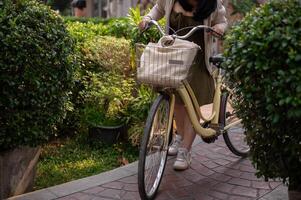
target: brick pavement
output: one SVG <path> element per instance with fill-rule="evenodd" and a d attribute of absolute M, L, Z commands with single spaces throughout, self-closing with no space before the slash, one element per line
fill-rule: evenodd
<path fill-rule="evenodd" d="M 191 168 L 182 172 L 177 172 L 172 169 L 173 159 L 169 159 L 167 164 L 162 182 L 156 199 L 160 200 L 243 200 L 258 199 L 269 193 L 282 183 L 275 181 L 264 182 L 264 179 L 258 179 L 254 174 L 255 170 L 248 159 L 241 159 L 230 152 L 227 148 L 221 136 L 215 143 L 211 144 L 199 143 L 193 147 L 192 158 L 193 158 Z M 130 200 L 139 199 L 137 184 L 137 174 L 129 176 L 72 194 L 61 198 L 57 198 L 57 200 L 100 200 L 119 199 Z"/>
<path fill-rule="evenodd" d="M 172 168 L 174 158 L 170 158 L 167 163 L 162 181 L 158 193 L 156 200 L 250 200 L 254 199 L 265 200 L 287 200 L 287 188 L 282 186 L 281 182 L 273 181 L 266 182 L 262 179 L 259 179 L 254 175 L 255 171 L 249 159 L 242 159 L 232 154 L 228 149 L 221 135 L 218 140 L 211 144 L 206 144 L 197 136 L 192 149 L 192 163 L 190 169 L 180 172 L 174 171 Z M 11 200 L 110 200 L 114 199 L 133 200 L 140 200 L 137 183 L 137 161 L 135 163 L 107 172 L 56 186 L 44 189 L 27 194 L 11 198 Z M 210 115 L 211 106 L 201 108 L 205 115 Z"/>

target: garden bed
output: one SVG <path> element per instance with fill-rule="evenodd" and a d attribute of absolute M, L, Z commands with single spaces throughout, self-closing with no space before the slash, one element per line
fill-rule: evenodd
<path fill-rule="evenodd" d="M 92 147 L 88 145 L 87 138 L 85 135 L 80 136 L 78 135 L 72 138 L 57 140 L 43 147 L 38 166 L 34 189 L 36 190 L 60 184 L 74 180 L 98 174 L 119 167 L 137 160 L 138 156 L 138 148 L 125 143 L 120 143 L 109 146 L 103 146 L 101 145 Z"/>

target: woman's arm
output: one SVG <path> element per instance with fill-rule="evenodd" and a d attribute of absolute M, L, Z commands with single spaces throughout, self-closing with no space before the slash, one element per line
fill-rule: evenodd
<path fill-rule="evenodd" d="M 147 20 L 157 20 L 155 21 L 159 20 L 164 17 L 165 13 L 165 6 L 166 0 L 157 0 L 156 4 L 154 6 L 148 14 L 144 16 L 144 19 Z"/>
<path fill-rule="evenodd" d="M 224 6 L 223 7 L 222 2 L 221 0 L 217 0 L 217 10 L 215 11 L 215 15 L 213 17 L 212 21 L 212 25 L 213 29 L 214 29 L 218 32 L 222 34 L 224 33 L 227 27 L 228 23 L 227 24 L 226 14 L 226 10 Z"/>

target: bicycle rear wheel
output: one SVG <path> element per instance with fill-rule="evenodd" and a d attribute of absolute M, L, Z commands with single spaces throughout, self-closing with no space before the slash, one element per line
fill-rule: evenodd
<path fill-rule="evenodd" d="M 138 171 L 138 184 L 139 192 L 141 199 L 145 199 L 149 200 L 154 199 L 160 184 L 166 164 L 167 158 L 168 145 L 170 136 L 170 131 L 168 131 L 170 114 L 170 105 L 169 96 L 161 94 L 157 98 L 154 102 L 149 113 L 144 130 L 144 134 L 143 136 L 139 154 Z"/>
<path fill-rule="evenodd" d="M 231 105 L 232 103 L 231 99 L 228 96 L 228 94 L 223 94 L 221 97 L 221 103 L 219 120 L 220 122 L 224 127 L 225 128 L 229 127 L 228 129 L 224 131 L 223 136 L 226 144 L 230 151 L 237 156 L 246 157 L 248 156 L 250 149 L 246 142 L 246 136 L 245 131 L 241 123 L 240 124 L 240 119 L 237 117 L 236 112 Z"/>

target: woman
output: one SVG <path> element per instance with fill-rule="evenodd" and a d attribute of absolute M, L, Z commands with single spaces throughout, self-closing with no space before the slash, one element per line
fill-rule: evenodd
<path fill-rule="evenodd" d="M 221 0 L 158 0 L 156 4 L 140 23 L 139 28 L 143 30 L 151 19 L 156 20 L 166 17 L 167 26 L 166 31 L 177 30 L 186 27 L 201 25 L 206 25 L 211 27 L 218 33 L 223 34 L 227 25 L 227 21 L 225 17 L 226 12 L 222 4 Z M 212 36 L 207 34 L 202 30 L 196 32 L 187 39 L 197 44 L 204 50 L 199 52 L 196 58 L 196 63 L 193 67 L 193 74 L 190 79 L 189 82 L 195 94 L 200 105 L 212 103 L 214 94 L 214 81 L 211 75 L 213 70 L 209 62 L 212 40 Z M 178 155 L 173 166 L 174 170 L 184 170 L 188 168 L 190 164 L 190 150 L 196 135 L 182 101 L 181 99 L 177 97 L 175 107 L 175 117 L 178 133 L 174 138 L 172 145 L 169 148 L 169 155 Z M 186 29 L 179 32 L 178 35 L 185 35 L 190 29 Z"/>

